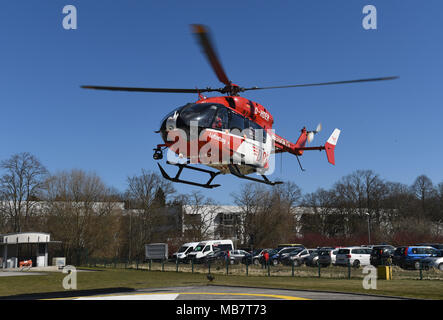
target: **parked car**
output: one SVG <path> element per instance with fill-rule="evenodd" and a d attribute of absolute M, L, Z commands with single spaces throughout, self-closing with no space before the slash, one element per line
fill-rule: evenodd
<path fill-rule="evenodd" d="M 261 259 L 263 254 L 265 250 L 269 252 L 273 250 L 274 249 L 257 249 L 255 250 L 251 253 L 246 254 L 242 259 L 242 263 L 245 264 L 252 265 L 250 264 L 259 265 L 261 262 L 260 258 Z"/>
<path fill-rule="evenodd" d="M 390 245 L 376 245 L 378 246 L 373 246 L 371 253 L 370 260 L 370 264 L 374 266 L 385 265 L 390 265 L 392 264 L 395 247 L 394 247 Z"/>
<path fill-rule="evenodd" d="M 310 255 L 308 249 L 302 248 L 298 248 L 297 250 L 293 251 L 287 256 L 282 259 L 282 263 L 290 265 L 294 264 L 296 266 L 300 266 L 306 262 L 306 260 Z"/>
<path fill-rule="evenodd" d="M 308 249 L 303 248 L 299 247 L 301 248 L 296 248 L 295 250 L 291 251 L 291 252 L 280 259 L 280 263 L 287 265 L 290 265 L 292 263 L 292 259 L 291 261 L 290 257 L 298 254 L 302 251 Z"/>
<path fill-rule="evenodd" d="M 305 264 L 308 266 L 318 266 L 318 262 L 319 256 L 318 257 L 319 249 L 308 249 L 309 255 L 305 260 Z"/>
<path fill-rule="evenodd" d="M 336 255 L 339 249 L 331 248 L 320 248 L 318 252 L 318 262 L 322 267 L 326 267 L 332 264 L 335 265 L 336 257 Z"/>
<path fill-rule="evenodd" d="M 405 249 L 408 247 L 404 246 L 399 246 L 401 247 L 396 247 L 396 249 L 394 251 L 392 259 L 392 263 L 393 265 L 400 266 L 404 257 L 404 255 Z"/>
<path fill-rule="evenodd" d="M 209 263 L 214 263 L 218 262 L 226 264 L 227 255 L 227 251 L 221 250 L 215 250 L 207 255 L 203 258 L 200 259 L 200 262 Z"/>
<path fill-rule="evenodd" d="M 281 261 L 287 257 L 288 257 L 291 252 L 298 251 L 304 249 L 304 247 L 284 247 L 286 248 L 281 248 L 277 253 L 271 256 L 270 254 L 270 263 L 274 265 L 275 266 L 282 262 Z"/>
<path fill-rule="evenodd" d="M 438 252 L 429 257 L 424 258 L 422 261 L 423 268 L 427 269 L 433 267 L 431 268 L 435 268 L 441 271 L 443 271 L 443 250 L 439 250 Z"/>
<path fill-rule="evenodd" d="M 420 269 L 420 266 L 423 259 L 439 254 L 439 250 L 429 246 L 409 246 L 407 247 L 403 247 L 397 248 L 394 254 L 394 260 L 397 265 L 404 269 Z"/>
<path fill-rule="evenodd" d="M 249 254 L 247 251 L 243 250 L 231 250 L 230 252 L 229 250 L 230 263 L 232 264 L 236 263 L 240 263 L 245 256 Z"/>
<path fill-rule="evenodd" d="M 241 261 L 243 264 L 247 264 L 249 265 L 254 264 L 254 260 L 257 260 L 257 263 L 255 264 L 259 264 L 258 260 L 259 260 L 261 252 L 262 254 L 263 249 L 255 249 L 255 250 L 251 252 L 246 254 L 242 259 Z"/>
<path fill-rule="evenodd" d="M 349 264 L 356 268 L 363 266 L 370 265 L 370 261 L 371 249 L 364 247 L 349 247 L 347 248 L 343 248 L 339 249 L 336 258 L 336 265 L 346 266 Z"/>

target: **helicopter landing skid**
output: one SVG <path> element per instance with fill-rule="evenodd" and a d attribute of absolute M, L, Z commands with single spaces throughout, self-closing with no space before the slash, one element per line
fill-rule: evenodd
<path fill-rule="evenodd" d="M 259 179 L 247 176 L 241 173 L 237 165 L 233 164 L 234 165 L 228 165 L 230 172 L 230 173 L 239 178 L 253 181 L 270 185 L 282 184 L 284 182 L 280 181 L 270 181 L 265 175 L 261 175 L 263 179 Z"/>
<path fill-rule="evenodd" d="M 159 163 L 157 163 L 163 177 L 168 180 L 174 182 L 187 184 L 211 189 L 220 186 L 220 184 L 211 184 L 211 183 L 216 176 L 222 172 L 216 172 L 204 169 L 191 166 L 187 164 L 172 163 L 168 161 L 166 163 L 170 165 L 174 165 L 178 167 L 179 168 L 177 173 L 175 177 L 171 178 L 162 167 Z M 191 181 L 183 180 L 180 179 L 180 176 L 183 170 L 184 169 L 188 169 L 206 173 L 208 173 L 210 176 L 209 180 L 204 184 Z"/>

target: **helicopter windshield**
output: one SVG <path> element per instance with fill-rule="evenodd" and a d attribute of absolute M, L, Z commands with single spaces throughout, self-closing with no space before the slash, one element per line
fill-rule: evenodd
<path fill-rule="evenodd" d="M 179 112 L 184 108 L 189 105 L 190 105 L 192 104 L 189 104 L 182 106 L 175 109 L 170 112 L 164 117 L 163 118 L 160 123 L 160 127 L 162 127 L 162 126 L 167 119 L 175 114 L 175 112 Z"/>
<path fill-rule="evenodd" d="M 183 109 L 180 115 L 184 123 L 189 126 L 191 121 L 198 121 L 198 127 L 210 127 L 218 107 L 216 104 L 206 103 L 197 103 L 199 104 L 194 104 L 187 107 Z"/>

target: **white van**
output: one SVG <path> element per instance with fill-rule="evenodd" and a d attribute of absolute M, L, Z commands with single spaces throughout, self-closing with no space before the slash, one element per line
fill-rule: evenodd
<path fill-rule="evenodd" d="M 190 242 L 182 245 L 177 252 L 176 252 L 172 255 L 174 260 L 179 259 L 177 260 L 182 260 L 186 259 L 187 255 L 193 251 L 195 247 L 200 243 L 197 242 Z"/>
<path fill-rule="evenodd" d="M 198 261 L 206 257 L 210 254 L 214 252 L 219 250 L 223 251 L 227 251 L 234 250 L 234 246 L 232 240 L 209 240 L 207 241 L 203 241 L 198 244 L 191 253 L 187 254 L 187 259 L 190 260 Z"/>
<path fill-rule="evenodd" d="M 362 247 L 350 247 L 346 248 L 340 248 L 337 253 L 335 265 L 339 265 L 346 266 L 349 264 L 357 269 L 359 266 L 365 266 L 370 265 L 370 255 L 372 250 L 368 248 Z"/>

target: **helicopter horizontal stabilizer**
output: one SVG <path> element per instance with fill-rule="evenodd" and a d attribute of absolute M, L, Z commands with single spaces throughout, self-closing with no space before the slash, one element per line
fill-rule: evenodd
<path fill-rule="evenodd" d="M 340 130 L 336 128 L 331 135 L 325 144 L 325 149 L 327 156 L 328 162 L 332 164 L 333 165 L 335 165 L 335 152 L 334 154 L 335 147 L 339 137 L 341 131 Z"/>

